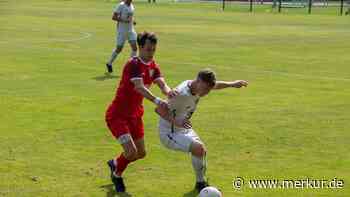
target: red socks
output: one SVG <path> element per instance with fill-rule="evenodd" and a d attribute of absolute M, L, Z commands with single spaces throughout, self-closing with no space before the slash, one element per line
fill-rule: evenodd
<path fill-rule="evenodd" d="M 124 170 L 125 170 L 129 163 L 133 162 L 128 160 L 124 157 L 123 153 L 121 153 L 121 154 L 116 160 L 117 165 L 116 168 L 116 172 L 115 170 L 116 175 L 121 176 Z"/>

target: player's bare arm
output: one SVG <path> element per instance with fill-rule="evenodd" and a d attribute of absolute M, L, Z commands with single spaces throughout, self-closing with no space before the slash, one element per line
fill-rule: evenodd
<path fill-rule="evenodd" d="M 136 25 L 136 21 L 135 21 L 133 16 L 129 16 L 127 20 L 128 23 L 133 23 L 133 25 Z"/>
<path fill-rule="evenodd" d="M 128 23 L 131 21 L 129 20 L 125 20 L 121 18 L 121 13 L 115 12 L 114 11 L 112 18 L 112 20 L 119 22 Z"/>
<path fill-rule="evenodd" d="M 133 16 L 130 16 L 128 19 L 131 24 L 132 21 L 133 25 L 136 25 L 136 22 Z"/>
<path fill-rule="evenodd" d="M 242 80 L 238 80 L 230 82 L 226 81 L 217 81 L 214 87 L 212 88 L 215 89 L 222 89 L 232 87 L 236 88 L 247 87 L 248 85 L 248 81 Z"/>
<path fill-rule="evenodd" d="M 167 106 L 167 103 L 161 99 L 153 95 L 151 91 L 146 87 L 145 86 L 143 82 L 143 80 L 142 78 L 138 79 L 133 79 L 132 82 L 134 84 L 135 88 L 135 90 L 145 97 L 147 99 L 152 102 L 156 104 L 156 105 Z"/>
<path fill-rule="evenodd" d="M 163 77 L 159 78 L 154 82 L 158 85 L 158 86 L 164 95 L 165 95 L 169 98 L 172 98 L 179 94 L 178 93 L 175 89 L 173 90 L 168 86 Z"/>

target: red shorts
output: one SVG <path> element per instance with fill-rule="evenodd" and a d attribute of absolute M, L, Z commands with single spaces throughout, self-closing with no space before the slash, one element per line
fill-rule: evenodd
<path fill-rule="evenodd" d="M 134 140 L 142 139 L 144 136 L 144 127 L 142 117 L 134 117 L 136 118 L 130 117 L 118 117 L 110 118 L 106 117 L 106 119 L 107 125 L 114 137 L 117 139 L 121 136 L 129 133 L 133 139 Z"/>

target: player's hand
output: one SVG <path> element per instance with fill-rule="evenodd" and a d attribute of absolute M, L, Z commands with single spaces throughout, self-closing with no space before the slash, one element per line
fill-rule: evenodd
<path fill-rule="evenodd" d="M 170 99 L 178 95 L 179 93 L 176 89 L 172 89 L 174 90 L 169 91 L 167 97 L 168 95 L 169 100 Z"/>
<path fill-rule="evenodd" d="M 168 109 L 168 103 L 166 101 L 162 100 L 161 99 L 158 105 L 159 106 L 164 109 Z"/>
<path fill-rule="evenodd" d="M 136 24 L 136 21 L 133 21 L 133 25 L 136 26 L 137 22 Z"/>
<path fill-rule="evenodd" d="M 248 85 L 248 81 L 242 80 L 237 80 L 232 83 L 232 87 L 239 88 L 243 87 L 247 87 Z"/>
<path fill-rule="evenodd" d="M 129 23 L 133 22 L 133 18 L 130 16 L 128 16 L 124 21 L 125 23 Z"/>
<path fill-rule="evenodd" d="M 162 117 L 164 117 L 168 115 L 169 110 L 168 106 L 166 107 L 158 105 L 155 111 L 157 112 L 155 113 L 157 113 Z"/>

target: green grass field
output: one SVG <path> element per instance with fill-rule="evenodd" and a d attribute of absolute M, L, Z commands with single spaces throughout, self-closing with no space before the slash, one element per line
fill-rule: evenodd
<path fill-rule="evenodd" d="M 222 80 L 246 79 L 251 83 L 248 89 L 230 89 L 214 92 L 202 100 L 193 118 L 194 128 L 206 144 L 208 151 L 208 174 L 210 183 L 220 188 L 226 197 L 245 196 L 291 197 L 298 196 L 350 196 L 350 120 L 350 17 L 336 15 L 337 11 L 330 9 L 328 13 L 308 15 L 304 13 L 267 13 L 263 11 L 249 14 L 244 7 L 221 12 L 218 3 L 161 3 L 152 6 L 142 2 L 136 2 L 137 31 L 147 30 L 156 32 L 160 37 L 156 57 L 169 84 L 173 87 L 185 79 L 192 79 L 201 68 L 212 67 Z M 105 162 L 121 152 L 121 147 L 114 141 L 106 127 L 104 120 L 105 109 L 113 98 L 122 67 L 128 57 L 129 49 L 128 45 L 115 64 L 115 76 L 105 77 L 105 64 L 114 46 L 115 27 L 111 19 L 111 11 L 116 2 L 91 0 L 51 0 L 28 0 L 0 1 L 0 196 L 115 196 Z M 146 132 L 145 137 L 148 154 L 146 158 L 131 165 L 124 174 L 129 194 L 138 197 L 194 197 L 194 178 L 189 155 L 167 150 L 159 143 L 157 127 L 157 116 L 153 111 L 153 104 L 145 101 L 146 112 L 144 118 Z M 246 185 L 239 191 L 232 188 L 232 180 L 237 176 L 248 179 L 343 179 L 346 185 L 341 189 L 251 189 Z M 160 95 L 158 88 L 152 88 L 156 94 Z"/>

